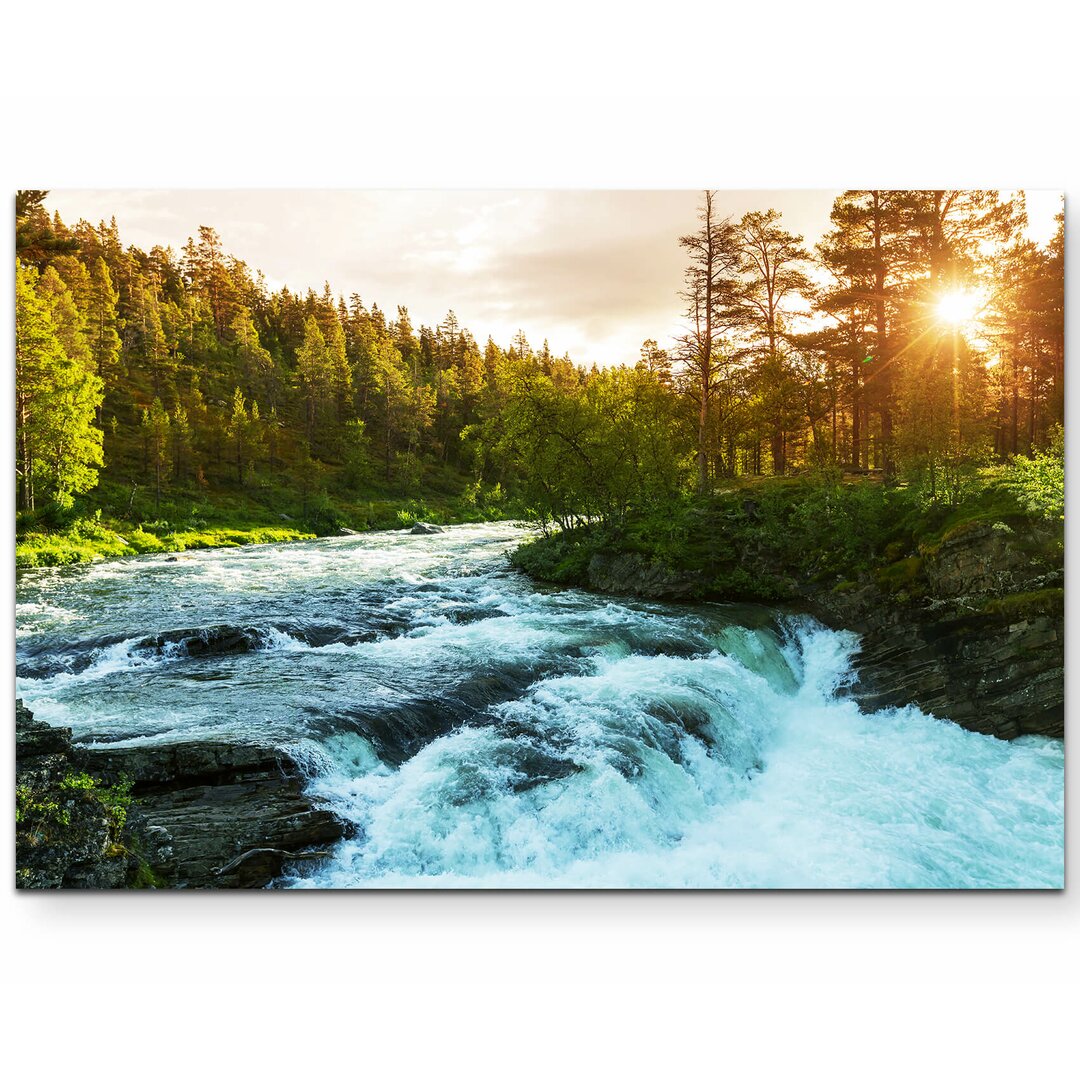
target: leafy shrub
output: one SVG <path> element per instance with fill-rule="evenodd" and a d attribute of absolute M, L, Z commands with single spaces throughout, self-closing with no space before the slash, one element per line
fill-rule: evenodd
<path fill-rule="evenodd" d="M 598 546 L 597 541 L 578 530 L 573 530 L 527 541 L 517 547 L 510 555 L 511 564 L 533 577 L 558 584 L 577 585 L 585 582 L 589 563 Z"/>
<path fill-rule="evenodd" d="M 1064 520 L 1065 499 L 1064 480 L 1064 456 L 1052 447 L 1049 451 L 1036 451 L 1032 457 L 1017 456 L 1002 472 L 1000 483 L 1004 488 L 1012 493 L 1018 502 L 1026 511 L 1034 516 L 1060 522 Z"/>

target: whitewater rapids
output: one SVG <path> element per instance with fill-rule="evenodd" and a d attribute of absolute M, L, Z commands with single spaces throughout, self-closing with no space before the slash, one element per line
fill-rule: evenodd
<path fill-rule="evenodd" d="M 1064 883 L 1064 743 L 1032 735 L 1006 744 L 908 708 L 864 713 L 849 695 L 855 636 L 826 629 L 811 619 L 751 606 L 666 604 L 617 600 L 573 590 L 539 589 L 511 569 L 504 556 L 525 534 L 503 523 L 454 527 L 434 536 L 382 533 L 291 544 L 135 558 L 77 568 L 22 571 L 17 582 L 17 691 L 40 720 L 71 726 L 76 739 L 93 746 L 223 737 L 281 744 L 305 764 L 311 791 L 357 827 L 328 860 L 277 882 L 293 887 L 1062 887 Z"/>

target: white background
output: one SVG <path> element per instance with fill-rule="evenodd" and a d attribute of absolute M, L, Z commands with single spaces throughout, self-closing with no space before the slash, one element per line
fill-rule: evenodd
<path fill-rule="evenodd" d="M 1072 189 L 1078 182 L 1075 63 L 1060 5 L 845 4 L 749 4 L 742 10 L 669 1 L 653 10 L 624 3 L 397 3 L 380 10 L 330 4 L 198 3 L 20 5 L 3 15 L 10 54 L 4 147 L 6 189 L 97 186 L 756 187 L 962 186 Z M 5 1047 L 19 1076 L 265 1075 L 674 1076 L 693 1075 L 915 1077 L 1062 1075 L 1076 1022 L 1079 905 L 1072 894 L 501 894 L 15 895 L 2 896 Z M 1 408 L 5 454 L 12 445 L 10 367 Z M 11 297 L 11 229 L 5 230 L 4 297 Z M 1 833 L 9 883 L 13 861 L 10 819 Z M 7 804 L 12 805 L 10 738 L 3 739 Z M 7 507 L 13 505 L 11 460 L 0 472 Z M 4 299 L 5 342 L 12 341 L 11 301 Z M 4 555 L 12 560 L 12 518 L 6 517 Z M 3 659 L 13 680 L 11 624 Z"/>

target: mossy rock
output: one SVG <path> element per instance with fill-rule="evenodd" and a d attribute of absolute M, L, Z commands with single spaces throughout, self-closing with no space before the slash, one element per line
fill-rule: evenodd
<path fill-rule="evenodd" d="M 875 570 L 875 578 L 880 586 L 887 592 L 895 594 L 905 592 L 909 594 L 913 593 L 912 585 L 918 577 L 922 568 L 922 558 L 918 556 L 910 556 Z"/>
<path fill-rule="evenodd" d="M 983 609 L 986 613 L 998 615 L 1014 620 L 1043 616 L 1055 616 L 1064 614 L 1064 588 L 1049 588 L 1032 592 L 1012 594 L 987 601 Z"/>

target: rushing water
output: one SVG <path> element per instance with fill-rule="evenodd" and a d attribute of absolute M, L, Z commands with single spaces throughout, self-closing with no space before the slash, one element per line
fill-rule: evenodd
<path fill-rule="evenodd" d="M 106 562 L 82 568 L 22 572 L 17 585 L 17 689 L 39 718 L 68 726 L 90 746 L 209 737 L 271 741 L 290 748 L 310 770 L 310 787 L 358 827 L 328 861 L 282 883 L 308 887 L 432 886 L 1061 887 L 1064 878 L 1063 743 L 1033 736 L 1004 744 L 905 707 L 864 714 L 846 694 L 855 639 L 809 620 L 740 605 L 681 606 L 609 599 L 572 590 L 540 590 L 510 569 L 504 555 L 523 535 L 511 524 L 454 527 L 431 537 L 394 533 Z"/>

